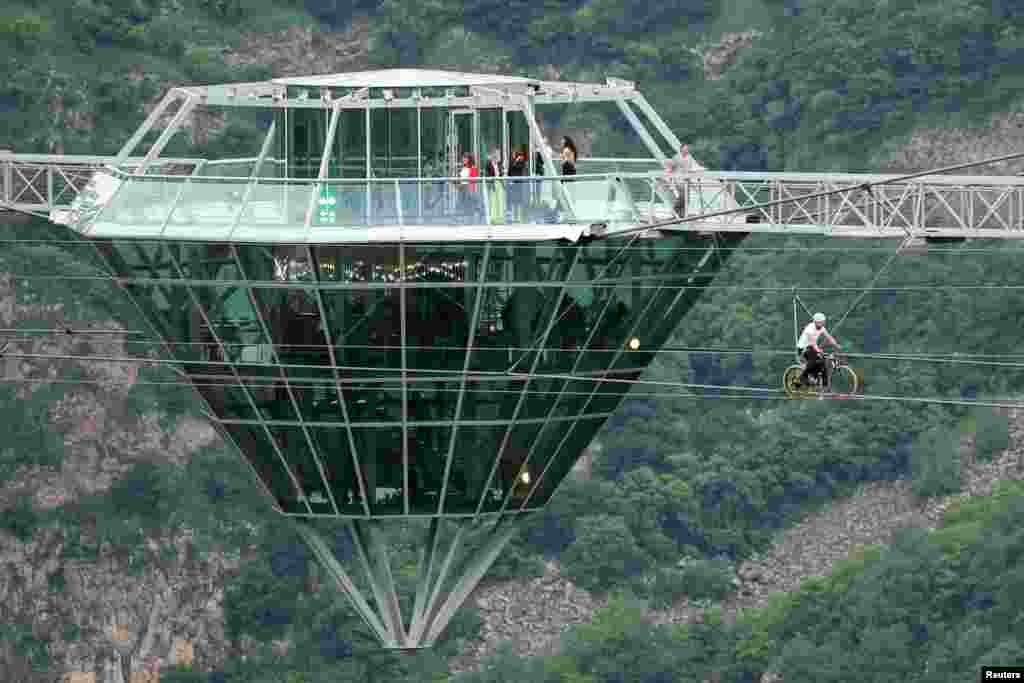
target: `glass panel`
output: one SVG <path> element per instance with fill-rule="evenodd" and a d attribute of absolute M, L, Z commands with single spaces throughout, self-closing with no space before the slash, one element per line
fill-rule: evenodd
<path fill-rule="evenodd" d="M 325 110 L 307 109 L 289 109 L 291 141 L 290 147 L 291 153 L 289 161 L 289 176 L 297 178 L 317 178 L 330 112 Z"/>
<path fill-rule="evenodd" d="M 336 138 L 340 161 L 339 173 L 332 172 L 330 177 L 357 178 L 366 178 L 366 110 L 344 110 L 340 113 Z"/>
<path fill-rule="evenodd" d="M 192 380 L 195 387 L 206 400 L 219 418 L 224 419 L 253 420 L 258 419 L 242 388 L 235 383 L 233 378 L 214 379 L 214 378 L 193 375 Z"/>
<path fill-rule="evenodd" d="M 526 486 L 523 475 L 524 470 L 523 466 L 530 448 L 541 427 L 539 424 L 517 424 L 513 428 L 485 497 L 482 512 L 494 512 L 499 510 L 513 487 L 517 489 L 515 493 L 520 497 L 524 494 L 520 491 Z M 501 440 L 498 441 L 498 449 L 500 450 Z"/>
<path fill-rule="evenodd" d="M 445 464 L 450 445 L 451 427 L 415 427 L 409 429 L 410 483 L 410 513 L 433 514 L 437 512 L 443 479 Z"/>
<path fill-rule="evenodd" d="M 471 313 L 468 292 L 465 288 L 418 288 L 406 290 L 406 311 L 407 359 L 408 367 L 425 370 L 461 371 L 464 366 Z"/>
<path fill-rule="evenodd" d="M 111 259 L 122 276 L 129 278 L 164 279 L 179 279 L 178 272 L 170 258 L 166 245 L 162 243 L 145 242 L 132 240 L 115 240 L 107 244 L 116 252 L 116 257 Z M 41 275 L 48 273 L 37 273 Z"/>
<path fill-rule="evenodd" d="M 371 509 L 374 514 L 404 514 L 403 487 L 402 430 L 398 428 L 378 428 L 356 427 L 352 430 L 356 445 L 360 468 L 367 490 L 367 494 L 372 501 Z"/>
<path fill-rule="evenodd" d="M 229 246 L 222 244 L 205 244 L 185 243 L 178 246 L 172 246 L 175 257 L 185 278 L 196 280 L 231 280 L 236 281 L 242 279 L 236 263 Z"/>
<path fill-rule="evenodd" d="M 318 249 L 318 258 L 331 260 L 335 265 L 336 273 L 335 278 L 342 282 L 395 282 L 400 278 L 398 246 L 393 244 L 385 245 L 354 245 L 326 246 Z"/>
<path fill-rule="evenodd" d="M 254 289 L 253 292 L 265 324 L 270 331 L 280 363 L 284 365 L 330 365 L 330 356 L 327 348 L 319 306 L 314 293 L 307 290 L 291 289 Z"/>
<path fill-rule="evenodd" d="M 461 380 L 459 376 L 446 376 L 434 374 L 436 381 L 429 382 L 411 381 L 409 385 L 408 398 L 409 404 L 408 417 L 410 421 L 441 421 L 454 419 Z M 463 416 L 469 420 L 470 410 L 479 396 L 467 393 L 462 408 Z M 410 381 L 419 377 L 430 376 L 430 373 L 415 373 L 409 376 Z"/>
<path fill-rule="evenodd" d="M 401 325 L 399 289 L 385 289 L 351 291 L 324 291 L 323 298 L 329 321 L 330 336 L 335 345 L 335 358 L 340 368 L 360 367 L 401 369 Z M 389 370 L 376 375 L 387 378 Z"/>
<path fill-rule="evenodd" d="M 439 178 L 448 177 L 449 173 L 446 162 L 446 140 L 445 136 L 448 111 L 442 108 L 422 108 L 420 112 L 420 131 L 421 141 L 420 146 L 422 157 L 422 177 L 431 178 Z"/>
<path fill-rule="evenodd" d="M 553 419 L 571 417 L 578 415 L 588 401 L 592 391 L 596 388 L 597 383 L 589 379 L 567 381 L 552 380 L 552 393 L 545 396 L 540 396 L 535 400 L 547 399 L 547 404 L 543 417 Z"/>
<path fill-rule="evenodd" d="M 444 512 L 448 514 L 475 512 L 480 500 L 506 430 L 505 426 L 478 426 L 459 425 L 456 436 L 456 441 L 444 505 Z"/>
<path fill-rule="evenodd" d="M 300 414 L 305 421 L 343 423 L 343 417 L 338 400 L 338 395 L 334 383 L 311 378 L 298 378 L 290 377 L 290 386 L 298 404 Z"/>
<path fill-rule="evenodd" d="M 125 287 L 127 293 L 143 310 L 147 318 L 153 322 L 162 337 L 171 344 L 177 358 L 183 360 L 211 359 L 214 347 L 208 345 L 212 340 L 185 286 L 161 285 L 140 285 L 128 283 Z"/>
<path fill-rule="evenodd" d="M 295 253 L 295 248 L 286 246 L 256 245 L 236 245 L 234 249 L 236 253 L 244 271 L 245 278 L 251 282 L 280 282 L 288 279 L 290 262 L 296 258 L 302 258 L 302 253 Z"/>
<path fill-rule="evenodd" d="M 416 111 L 412 109 L 373 109 L 371 113 L 371 130 L 373 161 L 372 170 L 374 178 L 416 177 L 417 173 L 416 165 Z"/>
<path fill-rule="evenodd" d="M 177 182 L 180 197 L 174 207 L 170 222 L 174 226 L 194 226 L 212 230 L 228 230 L 241 210 L 247 183 L 243 178 L 237 181 L 215 180 L 207 180 L 200 178 L 192 178 L 188 181 Z"/>
<path fill-rule="evenodd" d="M 396 225 L 401 223 L 398 207 L 398 185 L 393 181 L 377 181 L 369 183 L 370 207 L 368 221 L 369 225 Z"/>
<path fill-rule="evenodd" d="M 229 362 L 250 365 L 260 365 L 272 362 L 271 350 L 256 317 L 244 287 L 192 285 L 193 292 L 205 310 L 210 325 L 223 343 Z M 214 335 L 203 332 L 203 340 Z M 200 317 L 197 322 L 204 324 Z"/>
<path fill-rule="evenodd" d="M 479 278 L 478 268 L 482 258 L 484 247 L 480 245 L 411 244 L 405 247 L 406 280 L 412 282 L 429 282 L 448 283 L 459 282 L 476 283 Z"/>
<path fill-rule="evenodd" d="M 266 420 L 294 422 L 298 419 L 284 383 L 280 378 L 265 377 L 263 378 L 246 378 L 245 383 L 251 394 L 261 417 Z M 274 371 L 276 376 L 279 371 L 275 367 Z"/>
<path fill-rule="evenodd" d="M 350 421 L 354 423 L 379 422 L 387 422 L 400 423 L 402 414 L 402 394 L 400 382 L 396 381 L 385 383 L 378 382 L 352 383 L 343 385 L 343 391 Z"/>
<path fill-rule="evenodd" d="M 231 436 L 239 447 L 244 457 L 251 463 L 259 478 L 275 498 L 278 504 L 284 512 L 294 514 L 308 514 L 306 507 L 299 502 L 294 486 L 280 459 L 262 427 L 258 425 L 223 424 L 224 428 Z"/>
<path fill-rule="evenodd" d="M 161 226 L 170 212 L 170 207 L 182 186 L 181 182 L 175 181 L 134 178 L 130 180 L 124 180 L 107 205 L 103 208 L 99 218 L 101 222 L 126 227 L 134 226 L 151 228 Z"/>
<path fill-rule="evenodd" d="M 249 190 L 250 194 L 239 222 L 239 227 L 273 228 L 275 226 L 287 224 L 300 225 L 304 224 L 305 214 L 308 209 L 313 185 L 309 183 L 270 180 L 253 185 Z M 268 162 L 264 162 L 264 171 L 273 166 Z"/>
<path fill-rule="evenodd" d="M 466 394 L 462 410 L 462 418 L 468 420 L 511 420 L 524 382 L 523 380 L 497 380 L 490 378 L 471 379 L 466 382 Z"/>
<path fill-rule="evenodd" d="M 585 414 L 612 413 L 617 410 L 624 397 L 630 391 L 631 385 L 627 382 L 639 379 L 641 372 L 639 371 L 628 373 L 618 373 L 610 376 L 616 382 L 602 382 L 597 388 L 597 392 L 585 409 Z"/>
<path fill-rule="evenodd" d="M 360 489 L 355 473 L 355 468 L 346 429 L 318 428 L 311 428 L 310 432 L 316 446 L 328 482 L 339 510 L 343 514 L 364 514 Z"/>
<path fill-rule="evenodd" d="M 300 502 L 307 501 L 315 514 L 333 514 L 334 511 L 325 487 L 325 483 L 309 446 L 309 442 L 300 427 L 277 427 L 270 430 L 277 442 L 288 465 L 299 484 L 301 493 L 297 494 Z"/>
<path fill-rule="evenodd" d="M 536 489 L 530 497 L 527 509 L 538 509 L 543 507 L 571 469 L 575 463 L 604 423 L 605 418 L 579 421 L 559 451 L 554 461 L 549 464 L 550 456 L 538 461 L 536 454 L 534 462 L 537 466 L 535 470 L 531 468 L 531 481 Z M 541 480 L 536 480 L 545 467 L 548 469 Z M 556 444 L 562 440 L 560 436 Z"/>

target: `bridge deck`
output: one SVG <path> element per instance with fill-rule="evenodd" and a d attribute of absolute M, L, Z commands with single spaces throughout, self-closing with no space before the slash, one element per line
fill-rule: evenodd
<path fill-rule="evenodd" d="M 456 179 L 315 180 L 213 175 L 244 170 L 244 160 L 206 163 L 196 159 L 165 159 L 142 175 L 133 174 L 141 159 L 131 159 L 117 171 L 106 166 L 113 158 L 0 153 L 0 209 L 33 213 L 67 225 L 86 235 L 278 241 L 352 241 L 574 238 L 587 233 L 608 234 L 674 218 L 671 197 L 659 171 L 597 173 L 566 178 L 502 179 L 500 185 L 481 177 L 471 186 Z M 1015 176 L 928 176 L 859 190 L 865 184 L 893 181 L 897 175 L 850 174 L 704 172 L 674 178 L 687 197 L 687 222 L 662 229 L 697 231 L 732 231 L 860 237 L 955 237 L 1009 239 L 1024 237 L 1024 178 Z M 639 166 L 635 164 L 590 164 L 581 159 L 580 169 Z M 739 214 L 699 218 L 703 215 L 740 208 Z M 649 169 L 655 160 L 637 160 Z"/>

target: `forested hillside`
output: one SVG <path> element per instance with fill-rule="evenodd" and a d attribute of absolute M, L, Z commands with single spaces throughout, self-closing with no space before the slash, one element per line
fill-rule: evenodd
<path fill-rule="evenodd" d="M 583 80 L 615 76 L 632 80 L 710 168 L 744 170 L 916 170 L 915 163 L 957 163 L 1003 152 L 1011 135 L 984 130 L 993 114 L 1014 122 L 1024 100 L 1024 3 L 1020 0 L 828 0 L 420 0 L 44 0 L 8 1 L 0 10 L 0 144 L 24 152 L 113 154 L 172 84 L 255 80 L 293 72 L 422 65 Z M 975 432 L 979 457 L 989 458 L 1007 446 L 1007 418 L 988 409 L 919 401 L 1021 397 L 1022 248 L 1013 242 L 974 242 L 901 255 L 862 300 L 857 299 L 896 247 L 890 244 L 756 237 L 747 240 L 676 333 L 648 376 L 696 384 L 775 388 L 792 355 L 792 293 L 836 318 L 851 313 L 836 333 L 874 392 L 894 400 L 866 402 L 749 400 L 712 387 L 685 399 L 640 386 L 598 438 L 590 476 L 567 480 L 545 513 L 499 558 L 494 577 L 535 576 L 546 559 L 587 590 L 626 593 L 662 607 L 683 596 L 712 605 L 733 591 L 734 568 L 801 515 L 869 481 L 908 477 L 920 498 L 958 491 L 960 433 Z M 449 680 L 449 659 L 479 634 L 480 616 L 467 606 L 434 652 L 392 658 L 353 634 L 357 620 L 321 579 L 307 552 L 256 496 L 243 466 L 223 444 L 197 433 L 189 394 L 139 382 L 117 364 L 101 369 L 40 362 L 7 365 L 0 424 L 13 426 L 0 446 L 0 665 L 28 683 L 91 670 L 107 683 L 148 661 L 166 683 Z M 452 681 L 703 682 L 751 681 L 767 670 L 782 671 L 786 681 L 962 681 L 984 661 L 1020 661 L 1023 636 L 1012 613 L 1019 582 L 1021 491 L 1008 487 L 1001 496 L 965 505 L 934 535 L 906 533 L 888 550 L 871 550 L 835 575 L 729 626 L 712 620 L 678 629 L 649 626 L 625 597 L 565 637 L 562 653 L 542 660 L 501 656 L 484 672 L 450 677 Z M 138 331 L 143 325 L 113 287 L 83 286 L 60 277 L 90 270 L 89 258 L 68 245 L 4 245 L 0 267 L 0 319 L 3 327 L 46 327 L 74 321 Z M 608 155 L 634 141 L 618 115 L 566 106 L 545 124 L 591 129 Z M 244 122 L 213 122 L 175 152 L 217 157 L 246 145 L 253 133 Z M 160 354 L 153 342 L 124 347 L 62 338 L 21 343 L 29 350 Z M 748 44 L 710 73 L 704 59 L 725 34 L 751 31 Z M 67 239 L 61 232 L 34 223 L 2 226 L 3 239 Z M 411 582 L 415 550 L 398 534 L 399 581 Z M 108 386 L 40 384 L 56 376 L 108 380 Z M 985 143 L 951 145 L 942 131 L 957 127 Z M 175 637 L 195 643 L 195 657 L 170 657 Z M 170 373 L 144 366 L 138 378 L 167 381 Z M 332 536 L 343 557 L 350 542 L 340 531 Z M 847 664 L 827 672 L 814 663 L 841 660 Z M 977 172 L 1021 172 L 1022 163 Z"/>

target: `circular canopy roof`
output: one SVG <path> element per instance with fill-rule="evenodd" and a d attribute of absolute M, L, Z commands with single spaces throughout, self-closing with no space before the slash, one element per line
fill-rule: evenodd
<path fill-rule="evenodd" d="M 416 69 L 385 69 L 346 73 L 280 78 L 271 81 L 277 84 L 297 86 L 355 88 L 403 88 L 430 87 L 538 85 L 542 82 L 536 79 L 486 74 L 479 74 L 438 70 Z"/>

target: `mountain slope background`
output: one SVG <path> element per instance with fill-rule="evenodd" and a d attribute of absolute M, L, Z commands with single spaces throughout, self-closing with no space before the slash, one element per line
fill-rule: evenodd
<path fill-rule="evenodd" d="M 0 143 L 22 152 L 113 154 L 169 86 L 377 67 L 422 65 L 583 80 L 615 76 L 633 80 L 708 167 L 743 170 L 911 171 L 1009 153 L 1021 142 L 1022 2 L 759 2 L 755 0 L 468 2 L 189 0 L 78 0 L 6 4 L 0 14 Z M 402 659 L 381 655 L 354 635 L 355 620 L 288 529 L 262 506 L 245 469 L 191 410 L 189 393 L 144 382 L 170 379 L 152 360 L 161 348 L 130 334 L 143 325 L 114 289 L 60 279 L 96 267 L 59 229 L 9 218 L 3 238 L 46 241 L 3 246 L 0 310 L 6 328 L 72 327 L 125 333 L 74 337 L 16 336 L 12 348 L 28 352 L 131 353 L 139 364 L 6 363 L 2 423 L 15 426 L 0 450 L 0 659 L 16 681 L 47 681 L 74 672 L 74 680 L 117 683 L 159 670 L 161 681 L 437 681 L 473 663 L 484 616 L 465 608 L 436 651 Z M 1008 420 L 988 410 L 906 403 L 829 405 L 651 397 L 638 390 L 597 439 L 587 475 L 567 481 L 547 512 L 504 553 L 492 576 L 544 578 L 545 563 L 595 595 L 627 590 L 658 611 L 686 604 L 728 604 L 737 593 L 734 578 L 800 519 L 873 482 L 901 480 L 913 500 L 955 493 L 961 486 L 960 435 L 975 432 L 983 459 L 1008 446 Z M 974 644 L 962 661 L 983 655 L 986 636 L 974 627 L 1002 596 L 961 572 L 943 584 L 945 599 L 967 611 L 871 618 L 885 602 L 864 600 L 853 643 L 800 641 L 771 609 L 746 633 L 715 626 L 652 633 L 637 611 L 620 601 L 595 615 L 585 610 L 551 656 L 516 667 L 514 656 L 491 662 L 476 680 L 670 681 L 753 680 L 774 667 L 790 680 L 813 680 L 806 664 L 838 647 L 877 654 L 877 625 L 925 660 L 970 627 Z M 797 288 L 810 304 L 840 314 L 858 294 L 814 291 L 816 285 L 864 287 L 892 252 L 889 244 L 751 238 L 702 301 L 676 332 L 671 347 L 746 351 L 663 353 L 651 374 L 686 382 L 775 387 L 785 361 L 768 352 L 791 346 L 791 299 L 760 287 Z M 901 256 L 838 334 L 845 347 L 867 353 L 1016 355 L 1024 298 L 1015 290 L 942 289 L 948 284 L 1018 285 L 1020 253 L 1013 243 L 972 244 Z M 1020 395 L 1020 367 L 863 359 L 869 380 L 900 396 L 995 397 Z M 244 121 L 196 119 L 176 152 L 219 157 L 252 142 Z M 545 127 L 586 128 L 609 156 L 636 142 L 618 117 L 566 107 L 545 117 Z M 984 530 L 977 524 L 960 529 L 962 545 L 985 558 Z M 988 570 L 1015 572 L 1015 545 L 992 549 L 1008 564 Z M 396 532 L 397 564 L 407 566 L 415 550 Z M 999 640 L 1008 654 L 1023 638 L 1009 623 Z M 805 632 L 823 631 L 822 610 L 803 620 Z M 1022 172 L 1016 161 L 975 173 Z M 486 652 L 511 634 L 487 635 Z M 347 537 L 336 532 L 336 548 L 344 555 Z M 54 377 L 93 382 L 60 386 Z"/>

